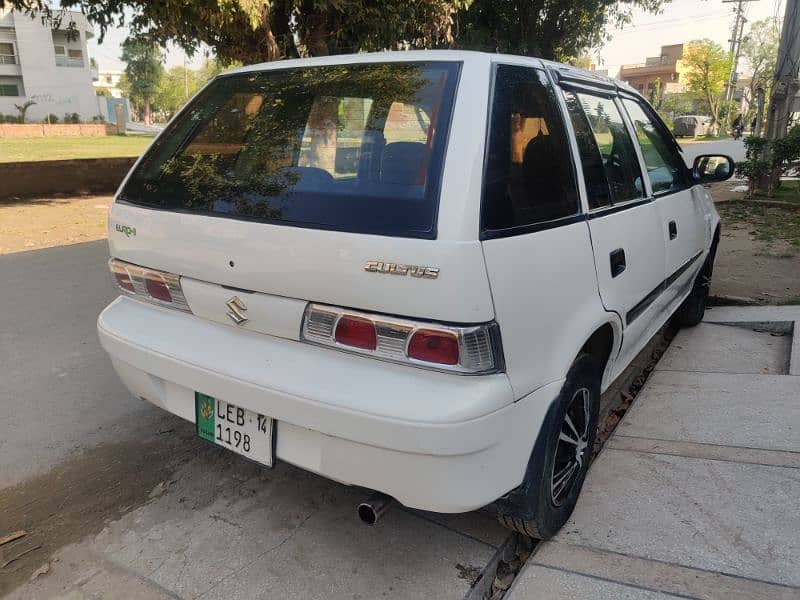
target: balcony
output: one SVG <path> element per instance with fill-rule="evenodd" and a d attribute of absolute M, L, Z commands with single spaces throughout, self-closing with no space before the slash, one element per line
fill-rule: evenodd
<path fill-rule="evenodd" d="M 74 58 L 66 56 L 60 55 L 55 55 L 56 66 L 65 67 L 84 68 L 85 64 L 83 58 Z"/>
<path fill-rule="evenodd" d="M 4 54 L 0 54 L 0 65 L 16 65 L 17 63 L 16 56 L 12 54 L 13 55 Z"/>

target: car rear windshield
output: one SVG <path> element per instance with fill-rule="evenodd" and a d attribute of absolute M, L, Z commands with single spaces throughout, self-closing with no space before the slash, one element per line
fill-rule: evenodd
<path fill-rule="evenodd" d="M 322 229 L 410 237 L 434 238 L 440 180 L 448 130 L 460 63 L 437 62 L 411 63 L 389 63 L 292 68 L 222 76 L 205 88 L 159 137 L 132 174 L 119 196 L 120 200 L 150 207 Z"/>

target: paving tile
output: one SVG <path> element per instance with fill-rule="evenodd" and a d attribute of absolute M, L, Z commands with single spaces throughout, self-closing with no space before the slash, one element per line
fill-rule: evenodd
<path fill-rule="evenodd" d="M 623 584 L 539 565 L 531 564 L 518 577 L 505 600 L 550 600 L 579 599 L 606 600 L 669 600 L 683 597 Z"/>
<path fill-rule="evenodd" d="M 756 375 L 655 371 L 616 430 L 616 434 L 663 440 L 672 440 L 753 448 L 800 452 L 800 378 L 783 375 Z"/>
<path fill-rule="evenodd" d="M 770 333 L 758 332 L 736 326 L 702 323 L 696 327 L 680 331 L 658 364 L 655 370 L 732 373 L 775 374 L 788 374 L 791 335 L 774 335 Z"/>
<path fill-rule="evenodd" d="M 800 470 L 606 449 L 600 455 L 590 471 L 573 516 L 554 539 L 560 542 L 585 546 L 781 584 L 800 586 L 800 503 Z"/>

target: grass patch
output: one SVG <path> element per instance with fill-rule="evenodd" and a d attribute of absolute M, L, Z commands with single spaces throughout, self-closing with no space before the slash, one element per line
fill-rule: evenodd
<path fill-rule="evenodd" d="M 800 181 L 782 181 L 779 188 L 770 199 L 779 201 L 795 203 L 800 203 Z"/>
<path fill-rule="evenodd" d="M 732 136 L 725 134 L 717 136 L 709 135 L 701 135 L 694 137 L 683 137 L 677 138 L 679 143 L 696 143 L 701 142 L 720 141 L 732 139 Z"/>
<path fill-rule="evenodd" d="M 138 156 L 143 152 L 153 139 L 152 135 L 114 135 L 95 137 L 52 137 L 6 138 L 0 140 L 0 163 L 16 162 L 115 157 L 133 157 Z"/>
<path fill-rule="evenodd" d="M 728 202 L 717 205 L 717 209 L 724 223 L 742 223 L 746 225 L 750 233 L 756 240 L 769 244 L 779 240 L 785 240 L 800 249 L 800 211 L 776 208 L 749 203 Z"/>

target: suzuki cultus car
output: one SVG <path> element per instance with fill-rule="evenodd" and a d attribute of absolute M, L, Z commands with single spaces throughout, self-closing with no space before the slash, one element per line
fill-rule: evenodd
<path fill-rule="evenodd" d="M 122 293 L 98 317 L 99 337 L 122 381 L 134 395 L 194 423 L 199 437 L 267 466 L 280 460 L 343 483 L 381 492 L 409 507 L 452 514 L 492 505 L 505 526 L 542 539 L 551 536 L 571 514 L 584 480 L 596 434 L 600 395 L 669 318 L 690 327 L 702 318 L 719 232 L 719 218 L 702 182 L 729 178 L 734 164 L 725 156 L 702 156 L 688 169 L 673 137 L 647 101 L 623 83 L 538 59 L 468 52 L 420 51 L 291 60 L 241 68 L 218 76 L 189 102 L 141 157 L 119 189 L 109 215 L 110 268 Z"/>

